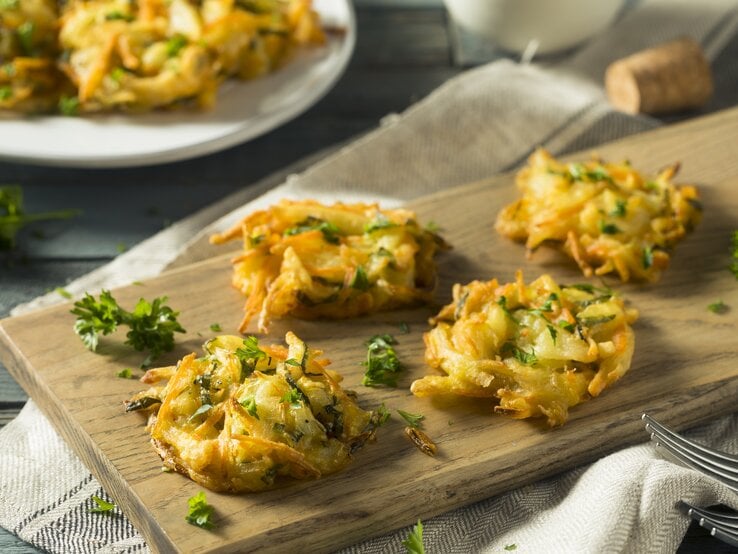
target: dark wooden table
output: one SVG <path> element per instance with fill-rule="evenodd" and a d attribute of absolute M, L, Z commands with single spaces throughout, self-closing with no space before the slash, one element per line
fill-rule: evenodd
<path fill-rule="evenodd" d="M 0 184 L 22 184 L 29 213 L 76 207 L 84 212 L 72 222 L 45 224 L 42 233 L 23 232 L 16 253 L 0 258 L 0 317 L 5 317 L 14 306 L 62 285 L 113 259 L 116 255 L 173 222 L 306 156 L 321 151 L 375 127 L 385 114 L 402 111 L 463 69 L 454 65 L 454 41 L 441 0 L 357 0 L 358 40 L 356 51 L 348 70 L 333 90 L 307 113 L 280 128 L 250 142 L 219 153 L 187 161 L 145 168 L 106 170 L 62 169 L 0 162 Z M 12 420 L 22 407 L 27 396 L 0 365 L 0 427 Z M 733 551 L 693 524 L 679 551 L 684 553 Z M 29 553 L 38 551 L 0 528 L 0 553 Z"/>

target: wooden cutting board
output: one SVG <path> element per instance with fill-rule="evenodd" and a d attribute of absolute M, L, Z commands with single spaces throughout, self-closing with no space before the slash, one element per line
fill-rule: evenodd
<path fill-rule="evenodd" d="M 265 341 L 280 341 L 289 328 L 333 360 L 333 368 L 345 375 L 344 386 L 358 391 L 363 406 L 371 409 L 383 401 L 390 408 L 426 414 L 425 430 L 440 448 L 435 459 L 423 455 L 405 439 L 397 415 L 379 433 L 378 440 L 358 453 L 353 464 L 341 473 L 312 482 L 294 484 L 275 491 L 241 496 L 206 493 L 217 514 L 218 529 L 210 533 L 185 523 L 187 499 L 202 488 L 180 475 L 162 473 L 160 460 L 150 446 L 141 415 L 123 413 L 123 401 L 143 386 L 136 381 L 117 378 L 114 373 L 125 367 L 137 367 L 142 355 L 127 352 L 122 332 L 103 339 L 99 354 L 87 352 L 72 330 L 73 319 L 68 304 L 0 321 L 0 358 L 153 547 L 157 551 L 204 552 L 287 551 L 299 547 L 315 552 L 332 550 L 548 476 L 648 438 L 638 417 L 646 410 L 680 429 L 735 410 L 738 387 L 737 338 L 738 282 L 728 270 L 731 231 L 738 228 L 738 109 L 602 146 L 596 152 L 609 159 L 629 158 L 637 169 L 652 171 L 680 159 L 683 170 L 677 182 L 698 182 L 705 206 L 705 219 L 678 249 L 660 284 L 617 286 L 642 315 L 636 325 L 636 349 L 631 372 L 601 397 L 574 408 L 567 425 L 550 431 L 539 421 L 514 421 L 494 414 L 482 400 L 459 405 L 414 398 L 407 389 L 412 381 L 425 374 L 421 337 L 432 308 L 377 315 L 348 322 L 278 321 Z M 498 209 L 517 195 L 511 176 L 503 176 L 447 191 L 412 203 L 423 221 L 436 221 L 455 250 L 440 256 L 439 303 L 448 301 L 452 283 L 487 278 L 511 279 L 517 268 L 524 268 L 527 281 L 546 271 L 564 283 L 584 281 L 572 263 L 553 252 L 541 251 L 526 261 L 523 247 L 500 237 L 491 228 Z M 198 348 L 211 335 L 210 324 L 217 322 L 232 334 L 241 318 L 242 299 L 230 286 L 229 255 L 220 255 L 113 293 L 123 306 L 131 307 L 139 297 L 168 296 L 188 333 L 179 340 L 175 351 L 161 360 L 165 365 Z M 392 333 L 399 339 L 398 353 L 408 368 L 397 389 L 370 389 L 360 385 L 366 338 L 377 333 Z M 709 312 L 706 305 L 721 299 L 732 308 L 722 316 Z M 221 252 L 199 243 L 190 256 L 201 257 Z M 410 324 L 410 334 L 400 333 L 401 321 Z"/>

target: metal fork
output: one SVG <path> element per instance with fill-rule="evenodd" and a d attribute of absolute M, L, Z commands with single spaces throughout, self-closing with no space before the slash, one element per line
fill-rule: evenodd
<path fill-rule="evenodd" d="M 735 492 L 738 492 L 738 456 L 725 453 L 705 446 L 685 438 L 655 420 L 649 415 L 644 413 L 641 418 L 646 424 L 646 430 L 651 433 L 651 439 L 659 446 L 663 447 L 672 455 L 686 465 L 722 483 Z M 738 514 L 732 514 L 694 506 L 682 500 L 681 505 L 686 511 L 687 515 L 697 522 L 713 536 L 728 544 L 738 547 Z"/>

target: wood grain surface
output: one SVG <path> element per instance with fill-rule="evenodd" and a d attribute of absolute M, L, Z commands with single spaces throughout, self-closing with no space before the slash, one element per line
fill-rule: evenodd
<path fill-rule="evenodd" d="M 184 522 L 188 498 L 201 488 L 178 474 L 162 474 L 160 461 L 150 446 L 141 415 L 123 413 L 123 400 L 143 387 L 139 382 L 114 377 L 119 369 L 137 366 L 142 356 L 123 347 L 124 332 L 103 339 L 98 355 L 87 351 L 72 331 L 73 317 L 65 305 L 0 322 L 0 358 L 156 550 L 190 552 L 281 551 L 308 546 L 311 552 L 327 551 L 560 472 L 646 438 L 638 416 L 646 410 L 679 429 L 734 410 L 738 383 L 736 331 L 738 283 L 728 270 L 730 235 L 738 226 L 738 109 L 599 147 L 597 153 L 611 159 L 629 158 L 637 169 L 652 171 L 680 159 L 683 170 L 676 182 L 697 182 L 705 205 L 705 219 L 678 249 L 660 284 L 616 286 L 640 312 L 632 371 L 599 398 L 572 409 L 569 423 L 550 431 L 539 421 L 515 421 L 492 414 L 490 406 L 481 400 L 459 405 L 414 398 L 407 389 L 412 381 L 430 371 L 422 364 L 422 337 L 431 308 L 381 314 L 348 322 L 277 321 L 265 341 L 281 341 L 286 330 L 293 330 L 313 347 L 321 348 L 345 377 L 344 386 L 358 391 L 361 404 L 370 409 L 383 401 L 389 408 L 424 413 L 426 432 L 439 444 L 436 458 L 424 456 L 406 440 L 396 415 L 345 471 L 316 481 L 292 484 L 275 491 L 240 496 L 206 493 L 216 509 L 218 528 L 209 533 Z M 523 247 L 497 236 L 491 228 L 498 209 L 517 195 L 510 176 L 500 176 L 413 202 L 422 221 L 435 220 L 455 249 L 440 256 L 438 303 L 448 301 L 452 283 L 487 278 L 511 279 L 516 269 L 522 267 L 528 280 L 546 271 L 564 283 L 585 281 L 572 264 L 555 252 L 542 250 L 526 261 Z M 113 293 L 128 308 L 140 297 L 168 296 L 188 332 L 161 362 L 173 362 L 211 337 L 210 324 L 218 322 L 225 332 L 233 332 L 241 318 L 242 297 L 230 287 L 229 256 L 222 254 Z M 393 333 L 399 339 L 398 353 L 408 368 L 397 389 L 372 389 L 360 386 L 365 339 L 377 332 Z M 722 316 L 708 311 L 706 306 L 720 298 L 732 308 Z M 194 258 L 215 252 L 198 241 Z M 401 321 L 410 324 L 410 334 L 400 333 Z"/>

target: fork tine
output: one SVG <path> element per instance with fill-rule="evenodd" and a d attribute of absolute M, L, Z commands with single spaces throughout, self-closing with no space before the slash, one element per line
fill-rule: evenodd
<path fill-rule="evenodd" d="M 694 451 L 699 451 L 705 454 L 716 458 L 722 460 L 733 463 L 738 464 L 738 456 L 729 454 L 718 450 L 713 449 L 685 438 L 683 437 L 666 426 L 660 423 L 646 413 L 642 414 L 642 420 L 646 422 L 647 427 L 656 428 L 662 431 L 662 433 L 670 435 L 681 442 L 688 445 Z"/>
<path fill-rule="evenodd" d="M 643 419 L 647 421 L 646 429 L 652 432 L 651 438 L 659 445 L 663 447 L 684 464 L 701 472 L 729 487 L 733 491 L 738 492 L 738 467 L 728 465 L 724 458 L 713 459 L 700 448 L 695 451 L 691 448 L 695 443 L 685 440 L 677 434 L 664 427 L 651 418 L 644 415 Z"/>
<path fill-rule="evenodd" d="M 728 514 L 723 514 L 702 508 L 696 507 L 682 500 L 682 505 L 687 508 L 687 514 L 701 526 L 709 531 L 711 535 L 732 546 L 738 547 L 738 533 L 735 528 L 735 522 L 736 516 Z"/>

